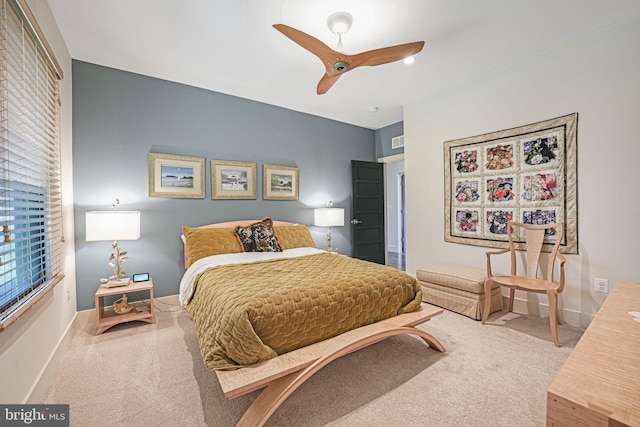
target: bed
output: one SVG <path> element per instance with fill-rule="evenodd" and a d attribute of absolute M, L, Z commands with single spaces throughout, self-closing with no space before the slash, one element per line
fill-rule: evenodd
<path fill-rule="evenodd" d="M 231 399 L 259 389 L 265 388 L 245 413 L 238 425 L 263 425 L 284 400 L 311 376 L 335 359 L 394 335 L 411 334 L 419 336 L 430 346 L 442 352 L 444 348 L 433 336 L 415 327 L 443 311 L 438 308 L 421 303 L 421 287 L 414 278 L 396 269 L 323 251 L 317 248 L 306 225 L 266 219 L 218 223 L 196 228 L 183 227 L 184 250 L 186 271 L 180 285 L 180 302 L 186 309 L 192 321 L 204 364 L 208 369 L 215 371 L 226 398 Z"/>

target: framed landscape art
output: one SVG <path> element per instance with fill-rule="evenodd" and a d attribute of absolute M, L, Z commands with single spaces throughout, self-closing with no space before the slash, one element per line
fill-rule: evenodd
<path fill-rule="evenodd" d="M 233 161 L 215 160 L 211 160 L 212 195 L 212 199 L 257 199 L 256 182 L 256 163 L 237 162 Z"/>
<path fill-rule="evenodd" d="M 154 153 L 148 153 L 148 173 L 149 197 L 188 198 L 204 198 L 205 190 L 204 180 L 205 174 L 205 167 L 204 158 L 173 155 Z"/>
<path fill-rule="evenodd" d="M 576 166 L 577 134 L 577 113 L 507 130 L 444 142 L 445 174 L 445 241 L 472 245 L 492 247 L 504 247 L 507 240 L 507 221 L 513 221 L 536 224 L 563 222 L 565 231 L 563 237 L 550 232 L 545 239 L 545 251 L 557 238 L 561 239 L 560 251 L 569 254 L 577 254 L 577 170 Z M 518 245 L 521 250 L 524 245 L 524 235 Z"/>
<path fill-rule="evenodd" d="M 299 169 L 294 167 L 288 167 L 264 164 L 263 167 L 263 199 L 268 200 L 298 200 L 299 194 Z"/>

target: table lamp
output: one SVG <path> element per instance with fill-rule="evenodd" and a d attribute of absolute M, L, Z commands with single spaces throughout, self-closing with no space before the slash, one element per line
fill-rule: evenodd
<path fill-rule="evenodd" d="M 116 200 L 113 211 L 88 211 L 85 216 L 86 220 L 86 241 L 113 241 L 112 247 L 115 251 L 110 256 L 108 265 L 114 269 L 113 276 L 99 280 L 108 287 L 123 286 L 128 284 L 130 280 L 122 269 L 122 263 L 127 261 L 128 257 L 126 251 L 122 251 L 118 244 L 118 240 L 137 240 L 140 236 L 140 211 L 116 211 L 120 200 Z"/>
<path fill-rule="evenodd" d="M 328 227 L 328 231 L 326 236 L 327 242 L 326 250 L 329 252 L 337 252 L 337 248 L 332 248 L 331 226 L 344 226 L 344 208 L 334 208 L 331 201 L 326 205 L 329 207 L 323 208 L 316 208 L 314 211 L 314 226 Z"/>

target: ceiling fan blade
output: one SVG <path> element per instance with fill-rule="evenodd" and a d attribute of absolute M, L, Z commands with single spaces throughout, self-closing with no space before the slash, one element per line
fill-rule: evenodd
<path fill-rule="evenodd" d="M 331 88 L 341 75 L 342 74 L 332 74 L 326 73 L 321 79 L 318 84 L 317 89 L 317 94 L 320 95 L 325 93 Z"/>
<path fill-rule="evenodd" d="M 415 54 L 421 51 L 424 45 L 424 41 L 420 41 L 372 50 L 349 56 L 347 61 L 352 69 L 359 66 L 374 66 L 392 62 L 403 59 L 407 57 Z"/>
<path fill-rule="evenodd" d="M 315 55 L 322 61 L 324 65 L 331 64 L 333 59 L 337 56 L 345 56 L 331 49 L 325 44 L 319 40 L 301 31 L 283 24 L 274 24 L 273 27 L 302 47 Z"/>
<path fill-rule="evenodd" d="M 301 31 L 283 24 L 274 24 L 273 27 L 290 39 L 319 58 L 323 63 L 326 69 L 325 74 L 318 83 L 317 90 L 318 95 L 326 93 L 335 83 L 342 74 L 351 70 L 359 66 L 374 66 L 396 61 L 417 53 L 421 51 L 424 46 L 424 41 L 410 43 L 383 48 L 364 52 L 351 56 L 335 51 L 319 40 Z"/>

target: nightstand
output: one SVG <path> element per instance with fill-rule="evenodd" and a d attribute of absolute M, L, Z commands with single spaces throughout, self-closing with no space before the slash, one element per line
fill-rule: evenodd
<path fill-rule="evenodd" d="M 149 323 L 155 323 L 155 319 L 153 289 L 153 280 L 135 283 L 131 282 L 126 286 L 109 288 L 103 287 L 98 288 L 95 294 L 96 320 L 96 335 L 100 334 L 114 325 L 137 320 Z M 109 296 L 126 294 L 140 291 L 149 291 L 149 303 L 141 302 L 128 302 L 133 308 L 129 313 L 121 314 L 115 313 L 112 306 L 104 307 L 104 297 Z"/>

